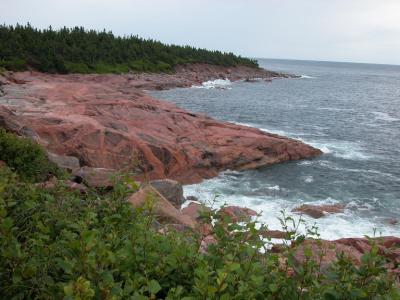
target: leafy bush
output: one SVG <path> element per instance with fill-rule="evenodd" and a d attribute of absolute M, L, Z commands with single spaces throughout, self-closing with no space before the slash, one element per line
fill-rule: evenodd
<path fill-rule="evenodd" d="M 56 165 L 50 162 L 45 151 L 38 144 L 27 138 L 19 137 L 0 128 L 0 160 L 4 161 L 9 167 L 17 172 L 23 180 L 26 180 L 32 182 L 37 182 L 45 180 L 50 173 L 55 174 L 60 174 L 60 172 L 56 166 Z"/>
<path fill-rule="evenodd" d="M 91 70 L 86 64 L 82 63 L 78 63 L 66 62 L 65 65 L 67 72 L 68 73 L 77 73 L 86 74 L 91 73 Z"/>
<path fill-rule="evenodd" d="M 25 60 L 18 58 L 12 58 L 8 60 L 1 60 L 0 58 L 0 68 L 2 68 L 13 71 L 21 71 L 26 70 L 27 63 Z"/>
<path fill-rule="evenodd" d="M 310 258 L 301 265 L 294 264 L 293 255 L 290 247 L 280 256 L 267 250 L 270 242 L 262 240 L 254 222 L 234 224 L 225 216 L 212 212 L 203 216 L 204 219 L 214 219 L 216 244 L 211 245 L 206 253 L 199 252 L 199 236 L 191 231 L 178 232 L 173 230 L 162 233 L 152 212 L 153 200 L 149 197 L 146 207 L 133 210 L 125 200 L 134 190 L 122 180 L 116 184 L 112 192 L 101 195 L 93 191 L 83 195 L 69 191 L 61 185 L 51 190 L 46 190 L 21 182 L 16 175 L 6 168 L 0 168 L 0 299 L 237 299 L 399 299 L 398 289 L 384 269 L 382 260 L 374 247 L 370 254 L 364 256 L 361 268 L 356 268 L 345 257 L 341 257 L 327 272 L 322 274 L 318 272 L 318 263 Z M 291 243 L 301 242 L 304 236 L 290 233 Z M 282 223 L 291 222 L 290 217 L 283 216 Z M 295 272 L 290 276 L 289 269 Z M 288 263 L 282 265 L 282 259 Z"/>

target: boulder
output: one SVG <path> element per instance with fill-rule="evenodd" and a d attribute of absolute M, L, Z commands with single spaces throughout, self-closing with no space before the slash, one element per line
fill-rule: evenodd
<path fill-rule="evenodd" d="M 201 253 L 206 253 L 208 249 L 209 246 L 217 243 L 217 241 L 213 235 L 206 235 L 201 241 L 199 251 Z"/>
<path fill-rule="evenodd" d="M 67 180 L 68 181 L 64 181 L 63 183 L 68 189 L 78 191 L 82 194 L 85 194 L 87 191 L 87 187 L 85 185 L 71 181 Z"/>
<path fill-rule="evenodd" d="M 74 172 L 73 174 L 87 184 L 88 186 L 97 188 L 102 187 L 109 187 L 113 186 L 112 177 L 117 171 L 112 169 L 100 168 L 95 168 L 87 167 L 85 166 Z"/>
<path fill-rule="evenodd" d="M 211 211 L 211 209 L 202 204 L 194 202 L 190 202 L 189 205 L 181 209 L 181 212 L 184 214 L 189 216 L 193 219 L 199 221 L 200 217 L 202 213 L 206 213 Z"/>
<path fill-rule="evenodd" d="M 178 210 L 164 197 L 155 189 L 149 185 L 142 188 L 131 196 L 129 197 L 128 201 L 134 208 L 142 207 L 149 202 L 152 204 L 151 209 L 152 213 L 154 213 L 158 219 L 165 223 L 172 224 L 179 224 L 195 229 L 197 225 L 196 221 L 184 214 Z"/>
<path fill-rule="evenodd" d="M 60 167 L 68 170 L 72 172 L 76 172 L 79 171 L 80 167 L 79 159 L 73 156 L 61 155 L 56 154 L 54 153 L 48 152 L 48 157 L 50 161 L 56 164 Z"/>
<path fill-rule="evenodd" d="M 233 222 L 239 222 L 246 221 L 250 220 L 252 216 L 258 216 L 257 212 L 251 209 L 243 207 L 235 206 L 225 206 L 220 209 L 218 213 L 222 215 L 223 216 L 228 216 L 231 220 Z"/>
<path fill-rule="evenodd" d="M 198 224 L 197 228 L 197 232 L 202 236 L 204 236 L 211 235 L 213 231 L 213 227 L 212 224 L 207 222 L 209 220 L 202 219 L 201 216 L 202 214 L 211 212 L 211 209 L 202 204 L 193 202 L 186 207 L 182 209 L 181 210 L 182 213 L 189 216 L 191 219 L 195 220 Z"/>
<path fill-rule="evenodd" d="M 384 222 L 390 225 L 397 225 L 399 224 L 399 220 L 395 218 L 387 218 L 389 219 L 385 219 Z"/>
<path fill-rule="evenodd" d="M 183 195 L 183 190 L 182 186 L 179 182 L 169 179 L 164 179 L 160 180 L 155 180 L 150 182 L 150 185 L 154 188 L 160 193 L 171 203 L 176 207 L 180 209 L 181 205 L 185 202 L 185 199 Z"/>
<path fill-rule="evenodd" d="M 188 201 L 192 201 L 199 202 L 199 199 L 195 196 L 189 195 L 191 196 L 187 196 L 186 199 Z"/>
<path fill-rule="evenodd" d="M 332 214 L 337 213 L 342 213 L 344 210 L 345 206 L 341 204 L 321 205 L 314 205 L 304 204 L 292 210 L 292 212 L 298 213 L 305 214 L 314 218 L 320 218 L 326 215 L 324 213 L 328 213 Z"/>
<path fill-rule="evenodd" d="M 42 188 L 49 189 L 55 188 L 58 184 L 59 184 L 72 191 L 78 191 L 82 193 L 86 193 L 87 191 L 87 187 L 82 184 L 78 183 L 68 180 L 59 180 L 54 176 L 53 176 L 44 182 L 36 183 L 35 185 Z"/>

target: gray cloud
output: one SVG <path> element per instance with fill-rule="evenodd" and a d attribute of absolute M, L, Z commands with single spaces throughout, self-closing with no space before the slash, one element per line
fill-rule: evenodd
<path fill-rule="evenodd" d="M 400 0 L 332 0 L 328 1 L 318 0 L 229 0 L 148 0 L 144 1 L 114 0 L 0 0 L 0 21 L 9 24 L 30 22 L 34 26 L 42 28 L 50 25 L 54 27 L 82 25 L 88 28 L 112 30 L 116 35 L 137 34 L 144 37 L 157 39 L 167 43 L 186 44 L 213 49 L 232 51 L 246 56 L 262 57 L 326 60 L 400 64 Z"/>

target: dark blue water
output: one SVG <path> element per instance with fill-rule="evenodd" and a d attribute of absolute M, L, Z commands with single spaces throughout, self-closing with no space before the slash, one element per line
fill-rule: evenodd
<path fill-rule="evenodd" d="M 228 89 L 197 88 L 177 89 L 152 93 L 157 97 L 174 102 L 179 106 L 192 111 L 205 113 L 218 119 L 244 124 L 301 140 L 322 149 L 325 154 L 316 159 L 298 162 L 291 162 L 246 172 L 225 172 L 218 177 L 199 184 L 185 187 L 185 193 L 198 196 L 201 200 L 211 200 L 217 193 L 221 202 L 244 205 L 264 212 L 262 220 L 274 228 L 279 229 L 278 217 L 282 208 L 288 211 L 302 203 L 342 203 L 346 205 L 344 214 L 330 215 L 318 220 L 321 234 L 326 238 L 349 236 L 372 235 L 375 228 L 383 234 L 400 235 L 400 226 L 388 224 L 390 219 L 400 219 L 400 66 L 281 60 L 259 60 L 260 65 L 267 69 L 303 75 L 301 79 L 279 79 L 269 83 L 264 82 L 250 83 L 242 82 L 232 83 Z"/>

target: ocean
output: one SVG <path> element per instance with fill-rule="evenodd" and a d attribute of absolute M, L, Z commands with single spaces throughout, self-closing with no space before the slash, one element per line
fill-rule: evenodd
<path fill-rule="evenodd" d="M 281 229 L 279 218 L 283 212 L 298 218 L 291 210 L 304 203 L 311 204 L 343 203 L 346 207 L 344 213 L 328 215 L 319 219 L 303 216 L 309 226 L 317 224 L 321 238 L 330 239 L 379 235 L 400 235 L 400 224 L 391 224 L 395 220 L 400 221 L 400 66 L 307 61 L 260 59 L 258 64 L 266 69 L 290 73 L 302 76 L 295 79 L 277 79 L 270 82 L 232 82 L 221 80 L 205 83 L 198 87 L 152 92 L 152 96 L 172 102 L 191 111 L 204 113 L 217 119 L 238 123 L 297 139 L 321 149 L 325 153 L 316 159 L 289 162 L 248 171 L 225 171 L 215 178 L 206 180 L 199 184 L 184 186 L 185 196 L 192 195 L 208 203 L 246 206 L 262 213 L 259 221 L 268 225 L 270 229 Z"/>

